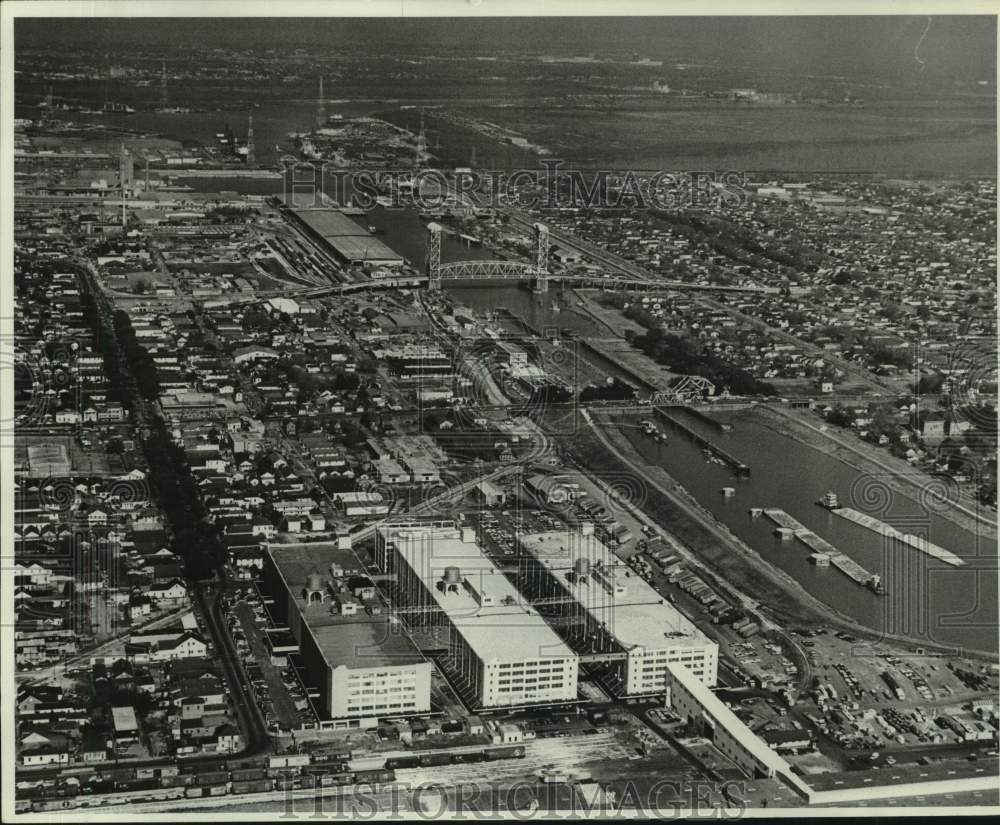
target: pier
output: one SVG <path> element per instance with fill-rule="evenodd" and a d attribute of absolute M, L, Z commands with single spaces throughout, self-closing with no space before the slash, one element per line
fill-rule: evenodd
<path fill-rule="evenodd" d="M 829 559 L 829 564 L 836 568 L 860 585 L 867 586 L 876 576 L 867 570 L 785 512 L 778 508 L 764 508 L 764 514 L 778 526 L 776 532 L 780 531 L 787 536 L 789 531 L 808 548 L 814 563 L 820 563 L 817 557 Z"/>
<path fill-rule="evenodd" d="M 738 477 L 750 475 L 750 467 L 695 431 L 670 413 L 670 409 L 660 406 L 654 407 L 655 413 L 661 417 L 673 427 L 681 431 L 699 446 L 717 456 L 732 468 Z"/>

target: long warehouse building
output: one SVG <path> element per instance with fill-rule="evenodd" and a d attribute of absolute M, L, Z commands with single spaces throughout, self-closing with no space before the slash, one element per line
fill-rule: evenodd
<path fill-rule="evenodd" d="M 717 683 L 718 645 L 707 638 L 696 626 L 639 576 L 629 574 L 625 565 L 584 525 L 579 532 L 566 530 L 520 535 L 518 541 L 523 586 L 530 597 L 560 603 L 563 609 L 559 625 L 563 637 L 577 652 L 593 661 L 601 661 L 601 654 L 608 656 L 603 666 L 611 688 L 620 695 L 643 695 L 665 693 L 669 683 L 668 665 L 684 664 L 694 676 L 709 688 Z"/>
<path fill-rule="evenodd" d="M 287 213 L 294 216 L 300 227 L 313 238 L 329 247 L 342 260 L 352 265 L 400 266 L 405 262 L 402 256 L 340 211 L 332 209 L 292 209 Z"/>
<path fill-rule="evenodd" d="M 410 613 L 440 625 L 448 631 L 447 668 L 459 681 L 471 704 L 478 709 L 572 702 L 577 699 L 578 657 L 483 553 L 477 542 L 474 527 L 426 528 L 386 526 L 379 529 L 376 540 L 376 561 L 383 569 L 396 575 L 397 585 Z"/>
<path fill-rule="evenodd" d="M 310 681 L 319 688 L 319 708 L 330 716 L 329 728 L 368 728 L 376 726 L 379 718 L 429 713 L 432 664 L 389 622 L 375 591 L 353 552 L 318 543 L 313 545 L 274 545 L 266 552 L 263 576 L 265 588 L 274 597 L 273 612 L 277 621 L 285 621 L 298 647 Z"/>

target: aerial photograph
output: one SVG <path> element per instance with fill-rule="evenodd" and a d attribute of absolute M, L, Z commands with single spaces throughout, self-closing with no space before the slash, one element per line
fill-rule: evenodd
<path fill-rule="evenodd" d="M 239 17 L 264 7 L 232 2 L 216 17 L 95 16 L 74 2 L 55 18 L 5 3 L 3 326 L 3 813 L 5 821 L 565 818 L 988 814 L 1000 808 L 997 502 L 997 17 L 975 15 L 506 17 L 376 17 Z"/>

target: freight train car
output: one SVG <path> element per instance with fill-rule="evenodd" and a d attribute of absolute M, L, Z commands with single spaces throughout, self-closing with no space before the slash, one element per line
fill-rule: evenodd
<path fill-rule="evenodd" d="M 512 746 L 492 748 L 488 748 L 483 751 L 486 761 L 491 761 L 515 758 L 525 758 L 525 750 L 524 746 Z"/>
<path fill-rule="evenodd" d="M 395 772 L 391 769 L 376 769 L 372 770 L 364 770 L 356 772 L 354 778 L 355 785 L 365 783 L 375 785 L 392 782 L 395 780 Z"/>
<path fill-rule="evenodd" d="M 416 768 L 420 766 L 420 757 L 412 756 L 414 757 L 395 757 L 387 759 L 385 763 L 385 768 L 390 770 Z"/>

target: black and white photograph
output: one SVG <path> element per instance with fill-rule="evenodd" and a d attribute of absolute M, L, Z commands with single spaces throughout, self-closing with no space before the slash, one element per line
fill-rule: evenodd
<path fill-rule="evenodd" d="M 308 2 L 18 2 L 0 6 L 0 442 L 2 813 L 4 822 L 530 820 L 993 815 L 1000 811 L 997 487 L 997 7 L 984 3 L 765 4 L 487 0 Z"/>

